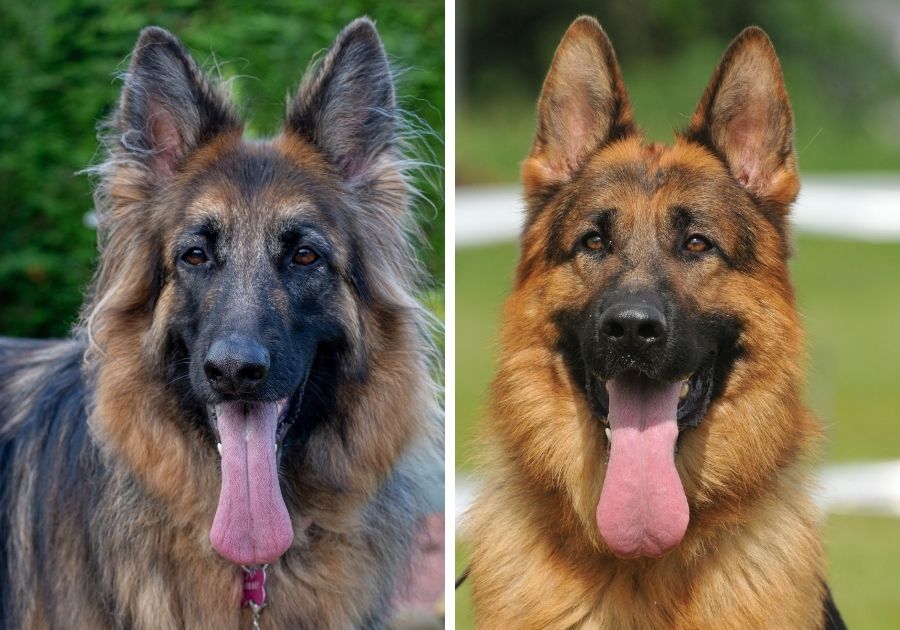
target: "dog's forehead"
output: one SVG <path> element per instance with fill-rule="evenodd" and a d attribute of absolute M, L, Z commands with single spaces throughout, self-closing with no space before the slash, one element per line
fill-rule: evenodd
<path fill-rule="evenodd" d="M 656 143 L 646 144 L 637 139 L 629 139 L 600 149 L 586 165 L 580 176 L 577 188 L 578 208 L 585 212 L 607 209 L 626 209 L 635 220 L 650 220 L 666 214 L 675 206 L 685 205 L 691 207 L 715 207 L 722 198 L 733 196 L 736 186 L 722 162 L 707 150 L 695 144 L 679 141 L 673 146 Z"/>
<path fill-rule="evenodd" d="M 191 175 L 186 191 L 187 201 L 181 223 L 192 224 L 207 221 L 215 223 L 219 229 L 236 235 L 258 234 L 262 236 L 273 236 L 299 222 L 315 225 L 327 231 L 338 228 L 341 213 L 334 210 L 340 203 L 340 191 L 329 179 L 329 172 L 320 160 L 314 158 L 300 161 L 282 151 L 276 143 L 269 141 L 242 141 L 216 149 L 214 156 L 205 156 Z"/>

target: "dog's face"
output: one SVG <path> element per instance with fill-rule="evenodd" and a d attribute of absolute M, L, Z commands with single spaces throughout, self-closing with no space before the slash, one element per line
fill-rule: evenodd
<path fill-rule="evenodd" d="M 740 290 L 742 271 L 753 265 L 757 245 L 752 235 L 766 229 L 747 196 L 718 161 L 698 151 L 645 147 L 633 140 L 620 143 L 618 155 L 601 151 L 577 177 L 567 199 L 555 237 L 561 241 L 557 259 L 566 262 L 579 280 L 578 307 L 560 313 L 560 328 L 567 334 L 563 341 L 572 370 L 580 376 L 595 416 L 605 420 L 609 414 L 608 384 L 615 379 L 645 378 L 661 383 L 682 383 L 677 409 L 678 423 L 682 428 L 699 424 L 716 390 L 720 391 L 736 358 L 742 317 L 728 301 L 729 291 Z M 733 212 L 744 217 L 734 221 Z"/>
<path fill-rule="evenodd" d="M 100 194 L 111 208 L 103 223 L 115 251 L 107 252 L 98 280 L 99 292 L 135 323 L 147 312 L 151 321 L 141 351 L 182 405 L 188 431 L 206 436 L 209 450 L 221 454 L 223 483 L 210 539 L 225 558 L 242 565 L 274 562 L 290 544 L 294 533 L 279 484 L 281 458 L 302 453 L 318 426 L 335 414 L 338 383 L 351 384 L 367 377 L 371 353 L 398 329 L 391 318 L 405 298 L 413 266 L 404 229 L 408 191 L 398 157 L 397 113 L 391 74 L 381 42 L 371 22 L 361 18 L 346 28 L 289 105 L 282 134 L 271 140 L 246 140 L 228 97 L 208 81 L 179 41 L 160 28 L 145 29 L 134 51 L 116 119 L 112 157 L 105 165 Z M 410 428 L 397 421 L 396 436 L 383 436 L 382 450 L 399 447 Z M 336 477 L 347 474 L 329 462 L 323 472 Z M 304 460 L 329 459 L 327 446 Z"/>
<path fill-rule="evenodd" d="M 680 543 L 689 521 L 689 500 L 696 511 L 709 497 L 710 468 L 701 451 L 727 422 L 718 420 L 741 390 L 762 388 L 794 374 L 775 357 L 797 350 L 796 320 L 786 262 L 786 215 L 799 187 L 792 148 L 792 118 L 778 62 L 768 38 L 758 29 L 748 29 L 734 41 L 717 69 L 687 131 L 670 147 L 644 143 L 632 121 L 628 99 L 610 42 L 594 19 L 580 18 L 570 28 L 557 51 L 540 99 L 538 133 L 523 170 L 529 211 L 513 300 L 540 303 L 550 316 L 537 335 L 557 340 L 554 350 L 594 426 L 584 431 L 586 456 L 596 458 L 583 466 L 595 478 L 570 489 L 582 517 L 614 552 L 623 556 L 659 556 Z M 764 452 L 737 457 L 712 477 L 733 475 Z"/>
<path fill-rule="evenodd" d="M 190 395 L 209 410 L 215 428 L 215 406 L 235 402 L 282 402 L 285 407 L 278 442 L 299 411 L 306 379 L 320 349 L 344 342 L 357 309 L 352 277 L 361 273 L 351 262 L 357 232 L 333 206 L 342 202 L 318 164 L 296 164 L 274 146 L 234 143 L 192 179 L 184 214 L 176 216 L 168 236 L 166 257 L 171 280 L 162 292 L 163 307 L 172 314 L 169 322 L 172 351 L 184 356 Z M 242 170 L 251 176 L 242 180 Z"/>

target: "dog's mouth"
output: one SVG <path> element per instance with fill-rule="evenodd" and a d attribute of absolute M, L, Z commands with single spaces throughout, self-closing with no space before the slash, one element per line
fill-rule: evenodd
<path fill-rule="evenodd" d="M 233 563 L 246 566 L 273 563 L 290 547 L 293 539 L 293 528 L 281 490 L 278 472 L 283 440 L 298 415 L 303 392 L 302 385 L 290 397 L 275 401 L 229 401 L 208 406 L 208 413 L 216 436 L 221 462 L 222 479 L 219 500 L 210 534 L 211 543 L 218 553 Z"/>
<path fill-rule="evenodd" d="M 282 453 L 282 447 L 285 437 L 299 415 L 304 389 L 304 385 L 300 385 L 289 398 L 274 401 L 277 406 L 277 413 L 275 439 L 275 448 L 279 461 Z M 219 415 L 218 410 L 230 405 L 244 405 L 245 412 L 250 412 L 255 407 L 271 403 L 248 401 L 232 401 L 223 403 L 207 405 L 206 410 L 214 435 L 218 452 L 221 457 L 223 453 L 222 437 L 219 427 Z"/>
<path fill-rule="evenodd" d="M 715 353 L 710 353 L 707 360 L 697 369 L 678 381 L 680 385 L 678 392 L 678 399 L 676 419 L 679 431 L 697 426 L 705 416 L 712 398 L 714 387 L 715 361 Z M 634 378 L 640 375 L 636 372 L 623 372 L 615 377 L 605 380 L 599 377 L 594 377 L 589 387 L 595 414 L 603 425 L 609 425 L 609 383 L 617 378 Z"/>
<path fill-rule="evenodd" d="M 607 380 L 596 379 L 593 395 L 595 410 L 606 425 L 607 461 L 606 474 L 596 512 L 597 523 L 601 536 L 615 553 L 624 557 L 650 556 L 657 557 L 665 554 L 680 543 L 687 529 L 689 510 L 684 490 L 676 466 L 676 451 L 680 435 L 686 429 L 697 425 L 706 413 L 712 396 L 714 376 L 714 354 L 701 367 L 683 378 L 661 383 L 636 370 L 624 371 Z"/>

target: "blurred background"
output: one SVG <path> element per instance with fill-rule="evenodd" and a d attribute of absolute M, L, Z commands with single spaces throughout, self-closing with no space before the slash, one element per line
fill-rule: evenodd
<path fill-rule="evenodd" d="M 555 48 L 569 23 L 579 14 L 596 15 L 614 43 L 639 124 L 651 139 L 671 142 L 673 131 L 684 127 L 728 42 L 745 26 L 757 23 L 769 33 L 781 58 L 796 119 L 795 143 L 804 187 L 795 210 L 793 277 L 808 338 L 810 375 L 807 398 L 827 429 L 821 500 L 828 513 L 825 530 L 831 588 L 848 626 L 855 629 L 900 627 L 900 281 L 900 5 L 894 0 L 597 0 L 593 2 L 517 0 L 457 2 L 457 263 L 456 406 L 458 511 L 478 485 L 473 462 L 489 381 L 495 366 L 499 308 L 509 290 L 517 253 L 515 241 L 520 219 L 519 165 L 529 150 L 535 126 L 535 102 Z M 457 628 L 471 627 L 467 585 L 458 590 Z M 457 570 L 466 566 L 464 515 L 458 539 Z"/>
<path fill-rule="evenodd" d="M 98 159 L 95 125 L 115 107 L 122 82 L 114 76 L 127 68 L 127 58 L 142 27 L 155 23 L 177 34 L 209 73 L 230 80 L 242 110 L 248 114 L 250 135 L 261 136 L 278 132 L 288 95 L 293 94 L 310 59 L 327 48 L 344 24 L 365 13 L 375 20 L 398 77 L 398 96 L 420 132 L 419 158 L 431 163 L 416 182 L 426 195 L 417 208 L 426 237 L 420 249 L 432 277 L 423 298 L 441 317 L 443 313 L 444 211 L 443 205 L 444 3 L 439 0 L 344 1 L 339 3 L 277 0 L 259 5 L 235 0 L 158 2 L 87 0 L 0 0 L 0 335 L 41 337 L 66 335 L 73 323 L 92 272 L 96 251 L 96 233 L 88 223 L 92 203 L 89 178 L 75 173 Z"/>

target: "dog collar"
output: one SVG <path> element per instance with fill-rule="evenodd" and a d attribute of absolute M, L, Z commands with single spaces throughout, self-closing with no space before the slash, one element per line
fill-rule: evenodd
<path fill-rule="evenodd" d="M 249 607 L 252 612 L 253 623 L 252 626 L 253 630 L 260 630 L 260 618 L 262 609 L 266 606 L 266 594 L 265 590 L 266 572 L 267 565 L 258 566 L 254 568 L 248 567 L 242 565 L 241 567 L 244 573 L 243 579 L 241 608 Z"/>

